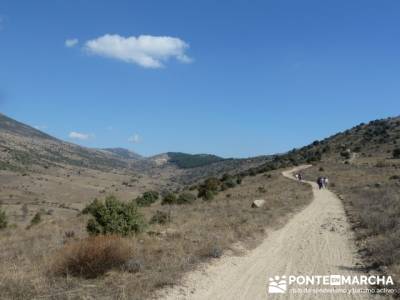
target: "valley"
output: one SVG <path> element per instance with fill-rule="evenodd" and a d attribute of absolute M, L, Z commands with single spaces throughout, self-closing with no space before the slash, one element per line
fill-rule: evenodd
<path fill-rule="evenodd" d="M 210 155 L 195 155 L 171 152 L 147 158 L 125 149 L 91 149 L 61 141 L 2 115 L 0 119 L 0 143 L 1 153 L 0 188 L 1 209 L 6 217 L 6 225 L 0 232 L 0 288 L 5 299 L 82 299 L 86 297 L 100 299 L 143 299 L 155 297 L 161 291 L 176 287 L 171 299 L 192 299 L 205 299 L 204 292 L 224 298 L 224 290 L 190 287 L 184 293 L 179 286 L 187 283 L 187 275 L 207 269 L 208 264 L 231 257 L 241 264 L 248 260 L 240 256 L 270 250 L 269 241 L 283 238 L 282 250 L 288 247 L 286 239 L 294 234 L 286 228 L 302 228 L 302 224 L 316 215 L 330 214 L 337 210 L 341 220 L 336 226 L 346 229 L 346 235 L 356 237 L 337 241 L 327 232 L 332 243 L 326 246 L 334 252 L 345 251 L 335 262 L 317 262 L 321 270 L 331 264 L 345 264 L 349 269 L 354 267 L 352 258 L 356 257 L 361 273 L 391 274 L 398 281 L 397 239 L 399 175 L 400 163 L 396 155 L 397 144 L 400 139 L 400 118 L 392 118 L 370 122 L 301 148 L 277 155 L 269 155 L 245 159 L 225 159 Z M 290 170 L 303 164 L 312 164 L 310 168 L 301 170 L 307 180 L 314 182 L 318 176 L 327 176 L 330 180 L 329 188 L 338 194 L 342 202 L 333 196 L 313 201 L 313 189 L 306 184 L 292 180 Z M 134 209 L 136 227 L 126 236 L 126 222 L 118 219 L 125 212 L 111 212 L 122 205 L 131 205 L 122 210 Z M 116 234 L 90 235 L 90 221 L 110 209 L 107 223 L 98 218 L 93 229 Z M 315 239 L 322 238 L 318 235 L 323 217 L 316 226 L 312 224 L 304 231 L 315 232 Z M 321 245 L 308 234 L 298 245 L 304 249 L 303 242 Z M 260 286 L 252 288 L 238 285 L 239 290 L 251 290 L 262 298 Z M 263 266 L 260 272 L 273 266 L 267 259 L 262 262 L 253 261 L 255 265 Z M 261 198 L 263 205 L 258 208 L 252 202 Z M 244 274 L 250 265 L 244 264 L 239 273 Z M 300 262 L 295 262 L 299 269 L 295 272 L 304 272 Z M 292 264 L 297 255 L 287 254 Z M 320 211 L 312 211 L 316 204 Z M 236 281 L 235 276 L 226 279 Z M 242 294 L 244 300 L 250 294 Z M 314 256 L 310 251 L 308 260 Z M 90 271 L 101 266 L 96 272 Z"/>

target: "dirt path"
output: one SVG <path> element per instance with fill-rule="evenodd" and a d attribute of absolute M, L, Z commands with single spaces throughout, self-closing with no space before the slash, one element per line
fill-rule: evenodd
<path fill-rule="evenodd" d="M 311 204 L 295 216 L 281 229 L 271 232 L 261 245 L 243 256 L 234 256 L 224 257 L 209 266 L 204 270 L 190 273 L 184 282 L 184 286 L 178 286 L 169 291 L 164 299 L 207 299 L 220 300 L 241 299 L 246 300 L 273 299 L 368 299 L 367 294 L 356 294 L 352 295 L 325 293 L 311 294 L 293 294 L 275 295 L 267 293 L 269 278 L 278 275 L 362 275 L 359 271 L 360 263 L 357 258 L 355 247 L 352 240 L 352 234 L 349 228 L 341 201 L 331 192 L 327 190 L 318 190 L 316 184 L 310 183 L 313 187 L 314 199 Z M 303 166 L 283 173 L 283 176 L 293 179 L 292 173 L 308 166 Z"/>

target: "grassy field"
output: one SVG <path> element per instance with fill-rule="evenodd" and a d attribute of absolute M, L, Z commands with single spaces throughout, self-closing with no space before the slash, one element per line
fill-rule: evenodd
<path fill-rule="evenodd" d="M 150 225 L 145 232 L 129 238 L 114 237 L 87 239 L 86 227 L 87 215 L 66 215 L 59 217 L 55 214 L 42 216 L 41 222 L 27 229 L 25 223 L 17 223 L 2 231 L 0 238 L 0 289 L 4 299 L 29 299 L 33 298 L 50 299 L 143 299 L 151 297 L 157 289 L 178 283 L 186 271 L 201 267 L 201 263 L 228 254 L 240 254 L 238 249 L 245 247 L 253 247 L 266 236 L 268 230 L 282 226 L 292 215 L 310 202 L 312 198 L 312 191 L 308 186 L 283 178 L 277 170 L 272 173 L 246 177 L 241 184 L 220 193 L 211 201 L 196 200 L 193 204 L 183 205 L 163 205 L 159 203 L 140 209 L 148 221 L 158 210 L 167 213 L 170 217 L 170 223 Z M 251 204 L 254 199 L 265 199 L 267 204 L 262 208 L 251 208 Z M 82 267 L 89 266 L 96 272 L 72 276 Z M 109 264 L 109 268 L 101 269 L 105 264 Z M 19 213 L 24 214 L 22 208 Z"/>

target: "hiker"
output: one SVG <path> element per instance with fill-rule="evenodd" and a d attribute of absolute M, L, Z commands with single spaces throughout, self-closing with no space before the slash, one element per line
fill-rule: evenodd
<path fill-rule="evenodd" d="M 297 173 L 296 172 L 295 177 L 298 181 L 299 179 L 299 174 Z"/>
<path fill-rule="evenodd" d="M 326 189 L 328 186 L 328 178 L 327 177 L 323 177 L 323 184 Z"/>
<path fill-rule="evenodd" d="M 299 173 L 298 176 L 298 180 L 301 181 L 303 180 L 303 177 L 301 173 Z"/>
<path fill-rule="evenodd" d="M 317 182 L 319 189 L 322 189 L 323 187 L 323 178 L 322 177 L 318 177 Z"/>

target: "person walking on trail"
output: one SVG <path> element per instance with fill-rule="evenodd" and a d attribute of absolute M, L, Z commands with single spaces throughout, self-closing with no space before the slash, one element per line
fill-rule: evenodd
<path fill-rule="evenodd" d="M 299 173 L 298 176 L 298 180 L 301 181 L 303 180 L 303 177 L 301 173 Z"/>
<path fill-rule="evenodd" d="M 322 189 L 323 187 L 323 178 L 322 177 L 318 177 L 317 182 L 319 189 Z"/>
<path fill-rule="evenodd" d="M 297 173 L 296 172 L 295 177 L 298 181 L 299 179 L 299 174 Z"/>
<path fill-rule="evenodd" d="M 328 186 L 328 178 L 327 177 L 323 177 L 323 182 L 324 188 L 327 188 Z"/>

